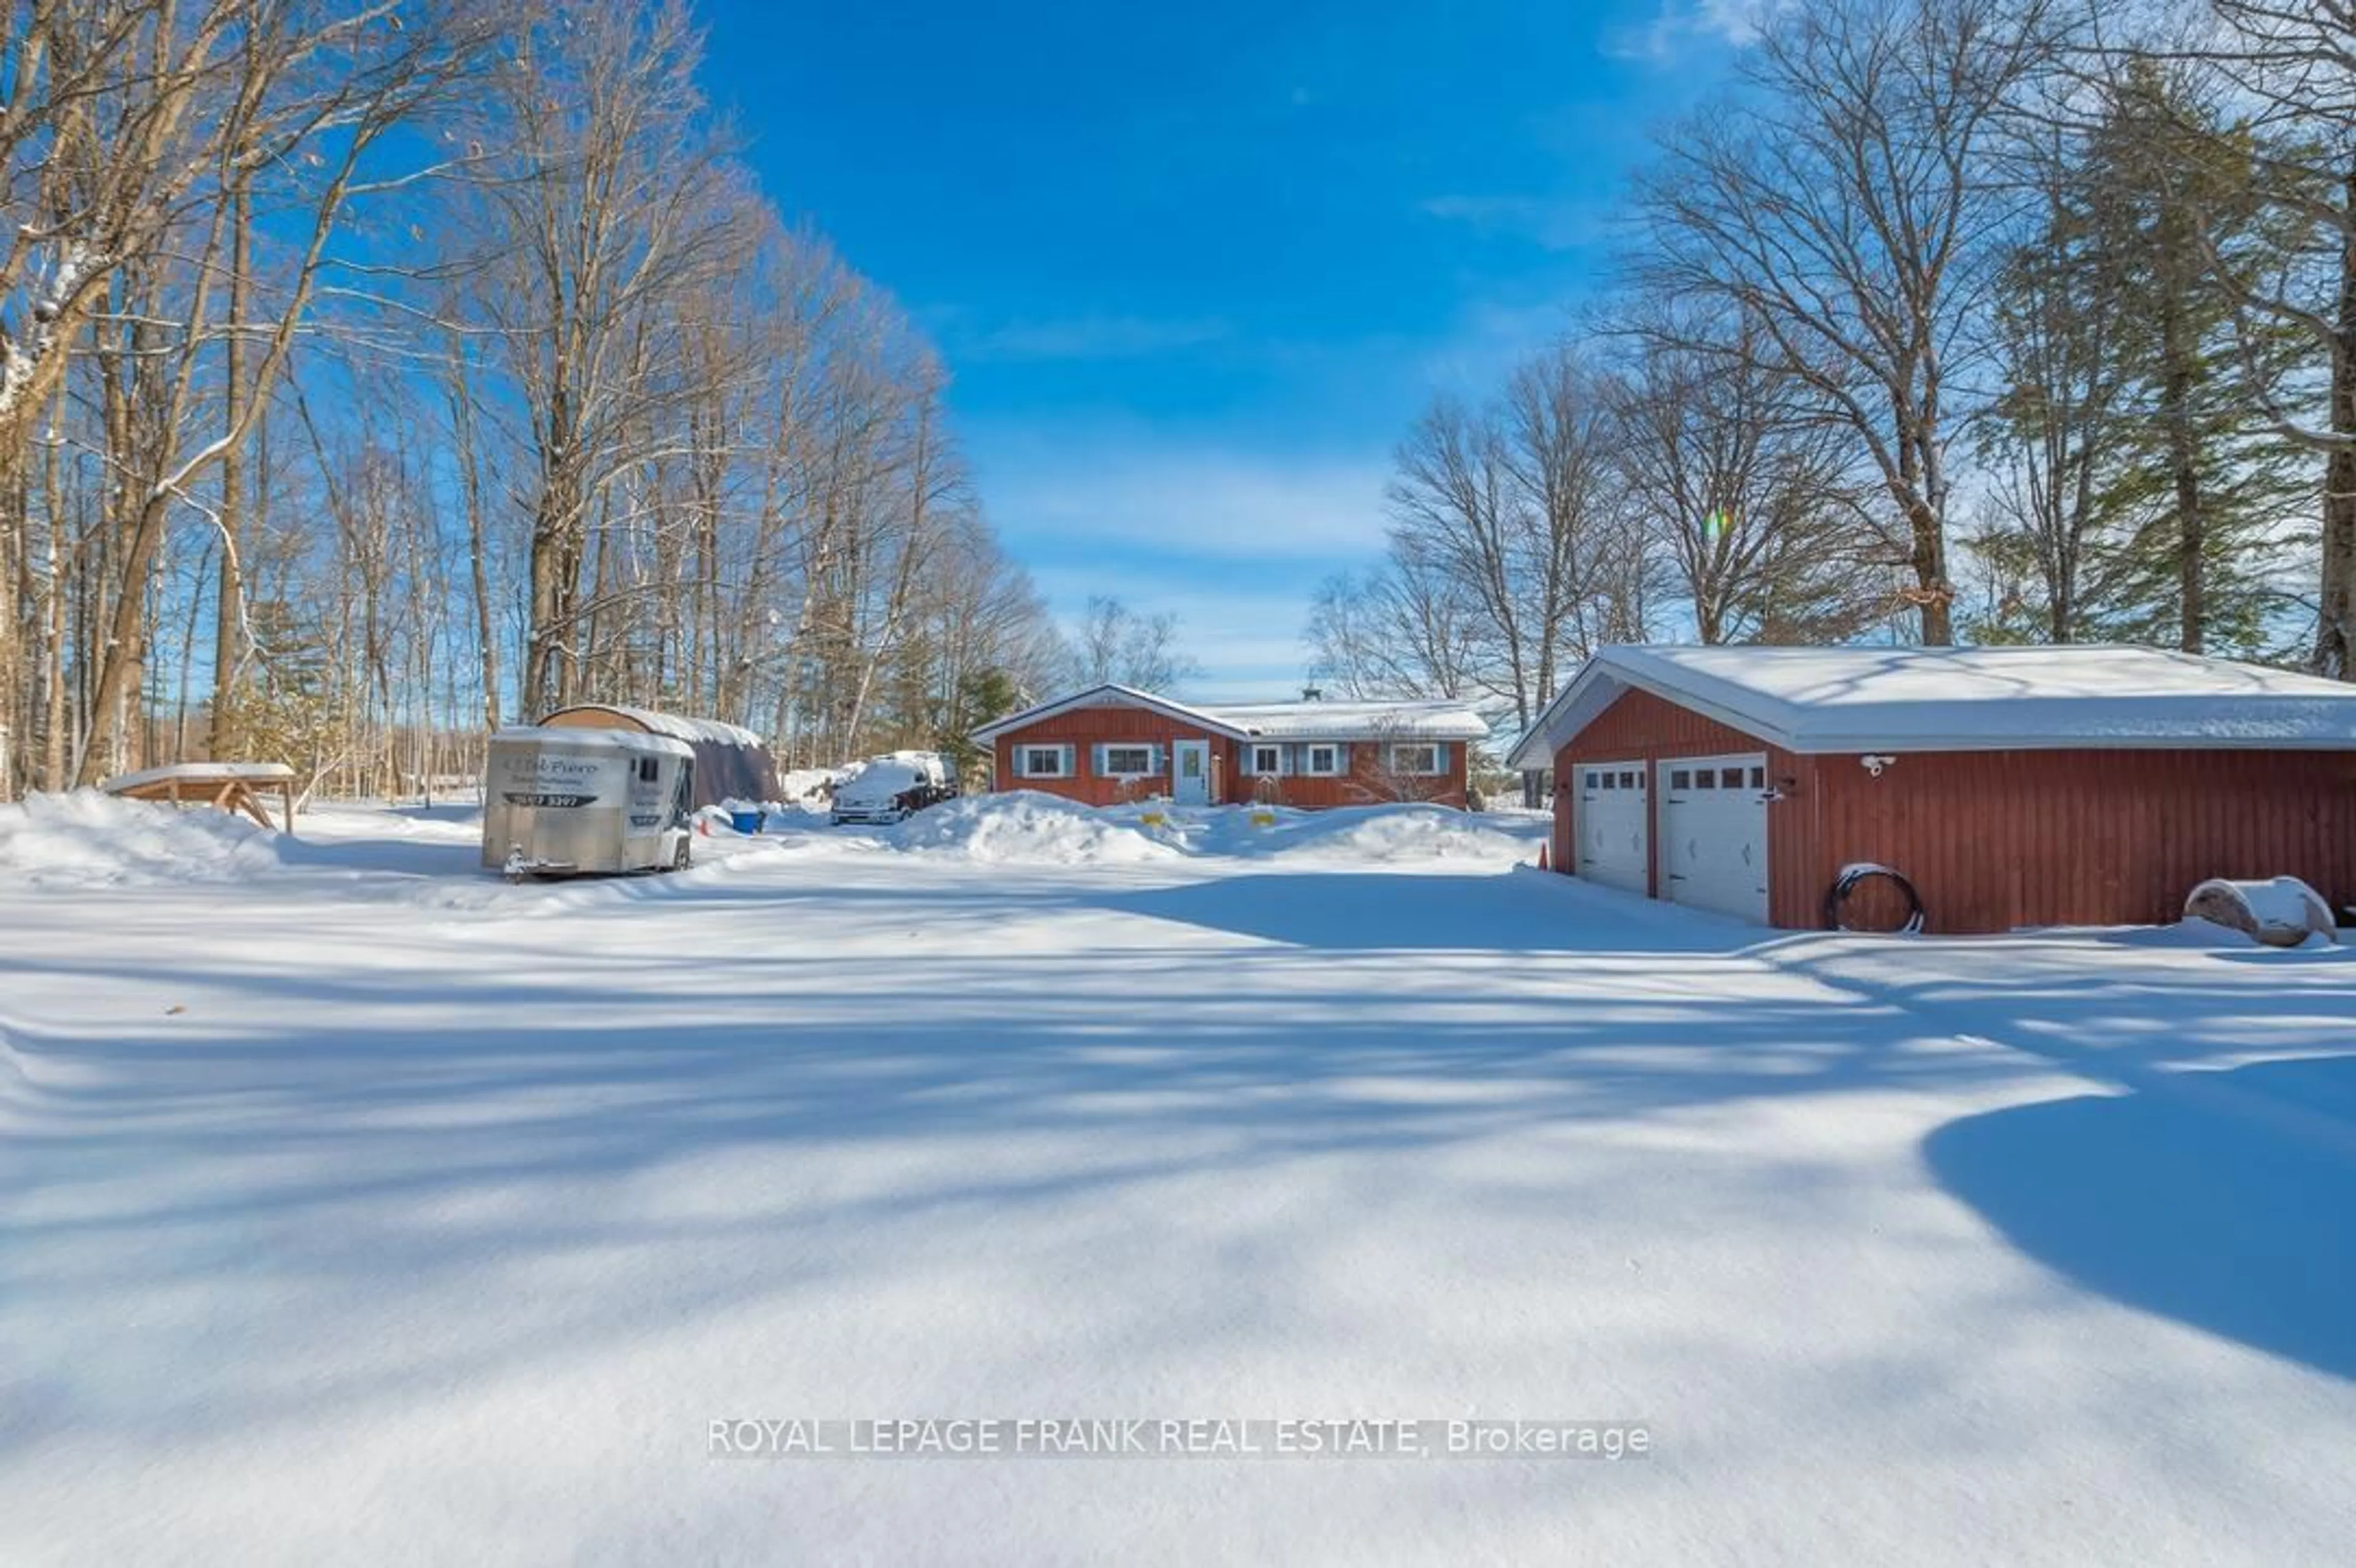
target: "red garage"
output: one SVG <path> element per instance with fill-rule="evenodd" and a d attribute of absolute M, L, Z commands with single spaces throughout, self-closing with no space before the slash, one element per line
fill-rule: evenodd
<path fill-rule="evenodd" d="M 1900 870 L 1919 892 L 1931 931 L 1974 933 L 2043 924 L 2157 923 L 2176 918 L 2190 888 L 2206 878 L 2302 877 L 2340 909 L 2356 901 L 2356 687 L 2263 667 L 2142 647 L 1821 648 L 1664 646 L 1604 648 L 1588 664 L 1513 750 L 1512 766 L 1555 771 L 1554 868 L 1622 889 L 1794 930 L 1825 925 L 1827 894 L 1849 866 L 1875 863 Z"/>

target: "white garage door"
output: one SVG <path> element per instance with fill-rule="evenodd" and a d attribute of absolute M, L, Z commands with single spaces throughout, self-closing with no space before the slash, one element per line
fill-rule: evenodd
<path fill-rule="evenodd" d="M 1640 893 L 1648 893 L 1649 769 L 1643 762 L 1579 763 L 1576 821 L 1578 835 L 1578 874 L 1606 885 Z"/>
<path fill-rule="evenodd" d="M 1769 917 L 1765 756 L 1753 755 L 1665 760 L 1658 763 L 1662 784 L 1662 898 L 1765 923 Z"/>

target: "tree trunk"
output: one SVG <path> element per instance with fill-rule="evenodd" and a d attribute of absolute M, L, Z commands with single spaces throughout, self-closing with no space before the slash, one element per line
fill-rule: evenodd
<path fill-rule="evenodd" d="M 2195 654 L 2203 650 L 2205 619 L 2205 528 L 2200 483 L 2197 444 L 2193 438 L 2190 404 L 2193 373 L 2189 348 L 2183 341 L 2181 313 L 2172 296 L 2163 306 L 2161 323 L 2162 382 L 2160 391 L 2160 418 L 2165 431 L 2174 499 L 2174 531 L 2179 579 L 2179 649 Z"/>
<path fill-rule="evenodd" d="M 1952 592 L 1946 582 L 1944 529 L 1937 513 L 1927 502 L 1918 497 L 1909 502 L 1906 508 L 1912 539 L 1911 561 L 1918 582 L 1914 597 L 1919 615 L 1922 643 L 1932 647 L 1953 645 Z"/>
<path fill-rule="evenodd" d="M 2351 635 L 2356 635 L 2356 237 L 2344 240 L 2330 389 L 2330 427 L 2341 442 L 2328 457 L 2324 492 L 2318 635 L 2313 663 L 2320 673 L 2337 679 L 2352 678 Z M 2356 214 L 2356 165 L 2344 177 L 2344 210 Z"/>

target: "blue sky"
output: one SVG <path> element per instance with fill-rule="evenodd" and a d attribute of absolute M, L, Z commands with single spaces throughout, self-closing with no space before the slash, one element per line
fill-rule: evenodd
<path fill-rule="evenodd" d="M 1379 556 L 1390 448 L 1435 389 L 1484 391 L 1514 359 L 1559 332 L 1604 267 L 1612 203 L 1651 127 L 1722 82 L 1746 0 L 1602 0 L 1550 4 L 1197 0 L 1187 5 L 903 4 L 822 6 L 704 0 L 712 97 L 734 115 L 772 198 L 831 238 L 851 263 L 895 294 L 940 345 L 954 377 L 952 401 L 990 517 L 1061 613 L 1073 616 L 1094 592 L 1183 617 L 1188 646 L 1209 671 L 1193 695 L 1280 694 L 1301 678 L 1301 625 L 1318 581 Z"/>

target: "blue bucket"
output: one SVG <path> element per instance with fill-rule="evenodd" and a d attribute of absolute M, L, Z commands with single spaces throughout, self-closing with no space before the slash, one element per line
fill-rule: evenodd
<path fill-rule="evenodd" d="M 736 811 L 730 814 L 731 827 L 738 833 L 744 835 L 756 835 L 761 832 L 764 820 L 764 813 L 757 811 Z"/>

